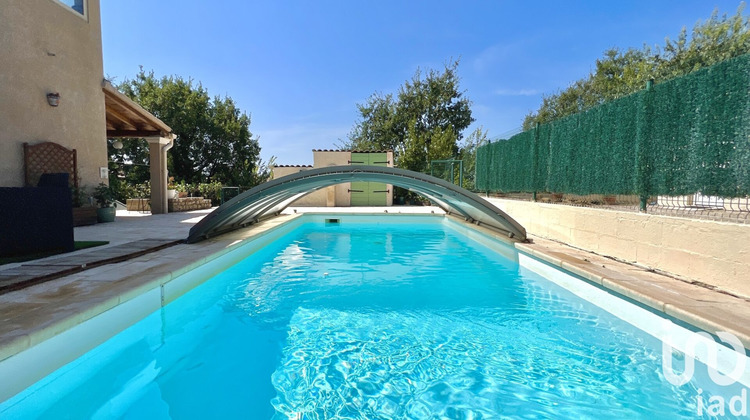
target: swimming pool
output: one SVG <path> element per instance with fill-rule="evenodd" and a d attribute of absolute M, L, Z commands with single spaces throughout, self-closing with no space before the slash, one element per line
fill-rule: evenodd
<path fill-rule="evenodd" d="M 659 317 L 515 251 L 512 247 L 443 217 L 376 218 L 337 216 L 306 216 L 296 229 L 276 233 L 278 238 L 101 345 L 0 405 L 0 417 L 21 418 L 227 418 L 446 418 L 545 417 L 555 418 L 696 417 L 700 401 L 741 394 L 743 385 L 717 387 L 699 366 L 692 381 L 680 386 L 671 385 L 663 376 Z"/>

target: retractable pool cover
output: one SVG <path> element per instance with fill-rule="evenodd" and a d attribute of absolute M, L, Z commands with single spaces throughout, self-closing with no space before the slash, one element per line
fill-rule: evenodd
<path fill-rule="evenodd" d="M 463 217 L 468 221 L 496 229 L 518 240 L 526 240 L 526 232 L 524 228 L 501 210 L 472 192 L 456 186 L 444 180 L 420 173 L 396 168 L 369 166 L 334 166 L 303 171 L 279 178 L 257 186 L 223 204 L 205 217 L 190 230 L 187 242 L 194 243 L 227 232 L 245 227 L 278 214 L 296 200 L 305 195 L 326 187 L 338 184 L 357 181 L 386 183 L 408 189 L 424 196 L 448 213 Z"/>

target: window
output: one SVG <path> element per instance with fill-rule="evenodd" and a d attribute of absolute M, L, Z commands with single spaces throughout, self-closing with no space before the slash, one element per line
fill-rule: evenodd
<path fill-rule="evenodd" d="M 86 0 L 55 0 L 59 3 L 68 7 L 77 13 L 84 17 L 86 16 L 85 4 Z"/>

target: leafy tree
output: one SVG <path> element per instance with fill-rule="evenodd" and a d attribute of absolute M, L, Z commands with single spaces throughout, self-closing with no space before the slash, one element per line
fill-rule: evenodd
<path fill-rule="evenodd" d="M 477 150 L 479 147 L 489 143 L 489 140 L 487 136 L 487 131 L 480 126 L 468 135 L 460 146 L 459 158 L 463 160 L 464 178 L 464 182 L 462 187 L 472 191 L 476 189 L 475 183 L 476 175 L 476 158 Z"/>
<path fill-rule="evenodd" d="M 217 97 L 213 100 L 210 110 L 211 127 L 210 132 L 211 141 L 202 142 L 202 155 L 211 158 L 205 162 L 203 172 L 210 179 L 227 184 L 249 186 L 256 185 L 260 180 L 256 178 L 256 170 L 261 164 L 259 160 L 260 148 L 257 138 L 253 139 L 249 130 L 250 122 L 250 117 L 240 111 L 230 97 L 221 98 Z"/>
<path fill-rule="evenodd" d="M 121 174 L 125 176 L 122 182 L 132 185 L 144 183 L 150 179 L 150 172 L 149 167 L 150 161 L 149 156 L 148 145 L 144 139 L 120 139 L 123 145 L 122 149 L 116 150 L 113 145 L 116 139 L 108 139 L 109 168 L 110 174 Z M 118 176 L 112 176 L 109 183 L 114 187 L 121 182 Z"/>
<path fill-rule="evenodd" d="M 270 171 L 259 159 L 260 149 L 257 137 L 253 138 L 250 128 L 250 117 L 239 109 L 230 97 L 210 97 L 207 91 L 201 84 L 175 76 L 156 78 L 153 72 L 145 73 L 142 68 L 134 80 L 126 80 L 118 86 L 121 91 L 171 127 L 177 139 L 168 156 L 168 167 L 171 177 L 190 183 L 196 183 L 213 181 L 229 185 L 252 186 L 268 178 Z M 145 140 L 135 139 L 123 142 L 124 146 L 119 152 L 110 147 L 110 160 L 117 163 L 117 169 L 126 173 L 125 178 L 136 183 L 148 180 L 148 146 Z M 257 169 L 265 167 L 260 173 Z"/>
<path fill-rule="evenodd" d="M 715 9 L 710 18 L 704 23 L 697 22 L 693 30 L 690 40 L 687 39 L 687 31 L 684 27 L 676 41 L 671 41 L 668 37 L 661 57 L 657 57 L 657 65 L 656 74 L 658 79 L 667 79 L 683 75 L 734 57 L 750 52 L 750 19 L 742 16 L 746 3 L 742 2 L 738 8 L 737 13 L 731 17 L 724 15 L 719 19 L 718 14 L 718 9 Z"/>
<path fill-rule="evenodd" d="M 458 60 L 445 66 L 443 73 L 431 70 L 425 75 L 418 69 L 412 79 L 405 82 L 400 88 L 396 99 L 391 95 L 374 94 L 363 104 L 357 105 L 361 118 L 355 125 L 343 147 L 359 150 L 394 150 L 396 165 L 402 168 L 423 172 L 428 171 L 430 160 L 454 158 L 458 152 L 457 142 L 462 139 L 462 133 L 474 120 L 471 115 L 471 102 L 459 88 L 459 79 L 457 74 Z"/>
<path fill-rule="evenodd" d="M 743 16 L 744 2 L 739 5 L 736 15 L 718 17 L 718 10 L 714 11 L 709 19 L 702 23 L 698 22 L 693 29 L 692 34 L 688 39 L 687 29 L 683 28 L 676 40 L 666 39 L 664 47 L 652 49 L 646 46 L 639 50 L 633 48 L 623 51 L 616 48 L 607 50 L 602 58 L 598 59 L 594 71 L 586 78 L 576 81 L 564 90 L 544 97 L 538 110 L 527 115 L 523 123 L 524 130 L 531 129 L 537 123 L 544 123 L 591 108 L 604 102 L 628 95 L 644 88 L 648 80 L 659 82 L 678 77 L 736 56 L 750 52 L 750 19 Z"/>
<path fill-rule="evenodd" d="M 342 145 L 346 148 L 361 150 L 397 150 L 403 140 L 400 136 L 401 132 L 396 114 L 397 105 L 391 94 L 385 95 L 375 93 L 369 97 L 365 104 L 356 104 L 362 120 L 357 122 L 355 126 L 349 134 L 349 141 Z"/>

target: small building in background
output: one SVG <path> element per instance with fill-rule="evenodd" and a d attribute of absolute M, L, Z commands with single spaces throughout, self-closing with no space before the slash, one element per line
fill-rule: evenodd
<path fill-rule="evenodd" d="M 354 182 L 352 183 L 344 183 L 324 188 L 307 195 L 294 202 L 291 206 L 314 207 L 339 207 L 362 206 L 391 206 L 393 202 L 393 185 L 371 182 Z M 313 165 L 275 165 L 272 170 L 274 179 L 307 170 L 324 167 L 350 165 L 363 165 L 389 167 L 393 167 L 393 151 L 364 151 L 315 149 L 313 153 Z"/>

